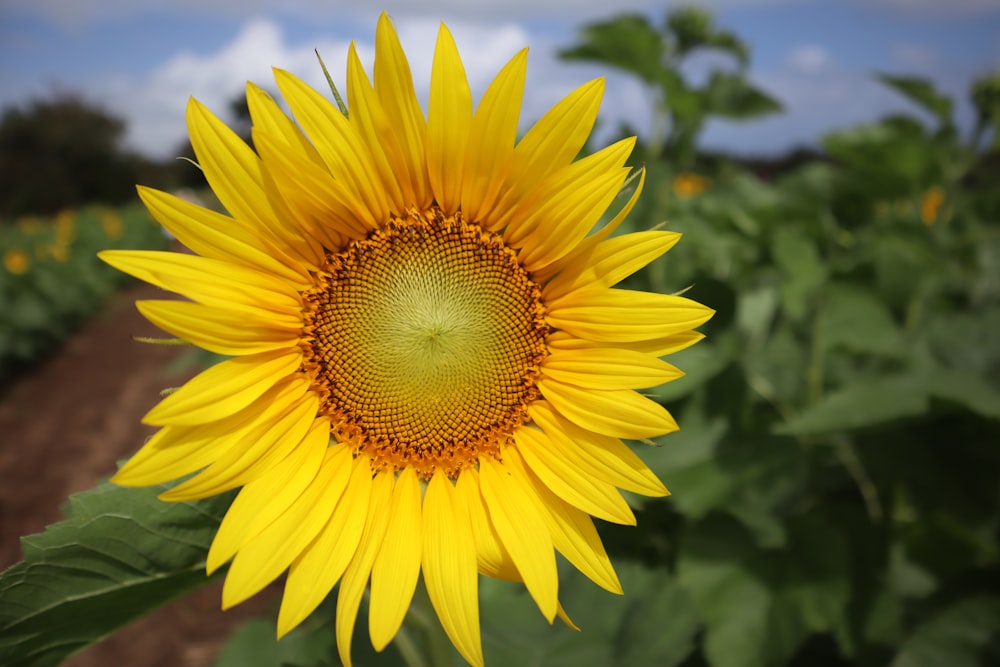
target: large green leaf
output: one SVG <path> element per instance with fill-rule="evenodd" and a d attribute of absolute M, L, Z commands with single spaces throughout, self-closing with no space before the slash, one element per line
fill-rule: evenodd
<path fill-rule="evenodd" d="M 906 346 L 902 345 L 901 335 L 891 313 L 883 301 L 869 290 L 851 284 L 835 283 L 827 287 L 818 332 L 822 346 L 828 350 L 841 348 L 854 353 L 882 355 L 896 357 L 906 353 Z"/>
<path fill-rule="evenodd" d="M 580 60 L 596 62 L 621 69 L 634 74 L 650 85 L 657 85 L 665 54 L 663 39 L 645 17 L 637 15 L 623 15 L 607 21 L 589 24 L 583 28 L 580 44 L 559 51 L 559 57 L 568 60 Z"/>
<path fill-rule="evenodd" d="M 713 72 L 705 89 L 707 111 L 727 118 L 737 120 L 746 120 L 782 111 L 782 104 L 761 90 L 748 83 L 743 74 L 718 71 Z"/>
<path fill-rule="evenodd" d="M 927 411 L 929 404 L 926 389 L 913 382 L 913 378 L 899 377 L 898 378 L 860 379 L 845 388 L 832 392 L 776 429 L 777 432 L 798 435 L 814 435 L 870 427 L 903 418 L 919 415 Z"/>
<path fill-rule="evenodd" d="M 1000 419 L 1000 391 L 988 382 L 984 374 L 964 369 L 939 369 L 926 374 L 925 381 L 928 392 L 936 398 L 958 404 L 979 415 L 994 419 Z"/>
<path fill-rule="evenodd" d="M 795 320 L 801 320 L 809 311 L 809 307 L 815 294 L 826 278 L 827 272 L 814 240 L 801 229 L 807 225 L 796 225 L 780 226 L 775 232 L 772 248 L 773 256 L 783 275 L 780 290 L 783 305 L 789 316 Z"/>
<path fill-rule="evenodd" d="M 983 595 L 965 598 L 939 611 L 918 627 L 904 642 L 891 667 L 976 667 L 1000 664 L 1000 598 Z"/>
<path fill-rule="evenodd" d="M 522 586 L 490 579 L 483 579 L 481 589 L 483 637 L 486 663 L 492 667 L 645 667 L 649 665 L 668 667 L 679 664 L 691 653 L 699 626 L 690 598 L 665 571 L 650 569 L 630 562 L 620 562 L 615 565 L 624 590 L 624 596 L 614 595 L 597 587 L 576 571 L 563 568 L 560 579 L 560 599 L 569 615 L 581 630 L 578 634 L 558 621 L 551 626 L 546 623 Z"/>
<path fill-rule="evenodd" d="M 738 60 L 741 66 L 749 65 L 750 48 L 733 32 L 719 30 L 715 25 L 714 18 L 710 12 L 702 8 L 691 6 L 682 6 L 669 12 L 665 24 L 666 30 L 673 36 L 678 54 L 687 54 L 700 47 L 709 47 L 729 53 Z"/>
<path fill-rule="evenodd" d="M 947 97 L 938 93 L 932 82 L 925 78 L 908 76 L 896 76 L 885 74 L 877 74 L 876 78 L 939 118 L 944 123 L 949 125 L 952 121 L 952 101 Z"/>
<path fill-rule="evenodd" d="M 101 639 L 122 626 L 173 599 L 208 582 L 205 572 L 205 556 L 217 527 L 232 498 L 230 493 L 197 503 L 166 503 L 155 498 L 166 488 L 128 489 L 105 483 L 94 489 L 72 496 L 66 509 L 66 520 L 48 527 L 45 532 L 22 539 L 24 560 L 0 574 L 0 664 L 33 667 L 56 665 L 72 653 Z"/>
<path fill-rule="evenodd" d="M 841 622 L 849 597 L 849 578 L 847 548 L 843 534 L 820 517 L 802 517 L 788 525 L 789 543 L 785 549 L 759 549 L 744 529 L 730 519 L 712 517 L 692 527 L 684 536 L 678 561 L 678 581 L 692 596 L 706 626 L 704 644 L 705 655 L 712 667 L 756 667 L 785 664 L 805 639 L 814 633 L 831 631 Z"/>
<path fill-rule="evenodd" d="M 311 619 L 278 642 L 274 621 L 266 619 L 253 619 L 242 626 L 229 638 L 216 659 L 213 667 L 282 667 L 286 665 L 297 667 L 333 667 L 336 654 L 335 637 L 332 618 L 323 617 L 321 626 Z"/>

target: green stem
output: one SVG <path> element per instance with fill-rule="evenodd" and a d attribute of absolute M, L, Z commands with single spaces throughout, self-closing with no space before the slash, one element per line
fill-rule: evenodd
<path fill-rule="evenodd" d="M 406 627 L 401 627 L 393 640 L 393 644 L 402 656 L 404 663 L 409 667 L 428 667 L 427 662 L 421 653 L 417 643 L 410 634 Z"/>
<path fill-rule="evenodd" d="M 440 623 L 435 612 L 423 581 L 421 579 L 416 589 L 410 611 L 410 615 L 416 626 L 420 627 L 424 634 L 427 657 L 426 664 L 430 667 L 454 667 L 452 644 Z"/>

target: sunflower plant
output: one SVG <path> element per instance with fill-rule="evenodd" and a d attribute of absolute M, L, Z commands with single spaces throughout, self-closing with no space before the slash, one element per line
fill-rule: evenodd
<path fill-rule="evenodd" d="M 474 106 L 461 58 L 449 30 L 442 24 L 435 49 L 427 113 L 420 108 L 405 54 L 386 15 L 378 21 L 373 77 L 369 78 L 353 44 L 348 52 L 347 105 L 343 110 L 290 72 L 274 71 L 292 119 L 259 86 L 247 86 L 254 150 L 195 99 L 188 106 L 188 128 L 198 164 L 228 216 L 146 187 L 138 192 L 150 212 L 190 253 L 109 249 L 99 254 L 105 263 L 187 299 L 140 301 L 137 308 L 170 335 L 226 358 L 171 393 L 143 418 L 160 429 L 111 479 L 117 486 L 146 487 L 181 480 L 158 494 L 162 501 L 183 503 L 172 526 L 185 525 L 210 497 L 201 529 L 221 519 L 199 569 L 226 570 L 222 607 L 235 606 L 286 574 L 277 624 L 279 638 L 302 624 L 332 593 L 336 599 L 333 625 L 340 661 L 350 666 L 356 617 L 365 601 L 371 645 L 380 652 L 396 638 L 409 612 L 439 626 L 466 662 L 484 665 L 479 614 L 479 575 L 524 585 L 545 621 L 575 625 L 561 605 L 557 553 L 598 586 L 615 595 L 624 592 L 592 519 L 635 525 L 633 510 L 619 491 L 663 497 L 668 490 L 623 440 L 644 440 L 675 431 L 678 424 L 661 404 L 640 392 L 683 375 L 661 357 L 696 344 L 713 310 L 684 296 L 615 287 L 673 247 L 680 235 L 660 228 L 614 235 L 643 190 L 643 172 L 626 166 L 636 138 L 627 138 L 577 160 L 594 124 L 605 85 L 599 78 L 572 91 L 517 140 L 527 60 L 527 50 L 515 54 Z M 28 637 L 32 618 L 14 624 L 15 636 Z M 186 586 L 175 564 L 166 581 Z M 35 640 L 14 641 L 21 652 Z M 400 653 L 415 661 L 405 641 Z"/>

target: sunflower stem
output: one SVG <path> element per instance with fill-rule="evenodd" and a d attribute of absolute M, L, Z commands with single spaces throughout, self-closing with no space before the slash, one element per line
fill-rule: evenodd
<path fill-rule="evenodd" d="M 421 653 L 419 646 L 406 627 L 402 627 L 397 633 L 393 641 L 396 648 L 400 653 L 406 666 L 409 667 L 429 667 L 427 662 Z"/>
<path fill-rule="evenodd" d="M 424 583 L 420 581 L 417 586 L 410 609 L 410 618 L 423 630 L 427 655 L 426 664 L 430 667 L 450 667 L 454 665 L 453 654 L 451 642 L 438 620 Z"/>

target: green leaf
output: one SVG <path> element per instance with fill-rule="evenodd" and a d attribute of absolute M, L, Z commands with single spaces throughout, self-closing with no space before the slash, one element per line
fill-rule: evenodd
<path fill-rule="evenodd" d="M 792 225 L 779 227 L 775 232 L 772 249 L 775 261 L 781 270 L 783 278 L 780 287 L 783 306 L 793 320 L 800 320 L 805 317 L 815 294 L 825 281 L 827 273 L 814 241 L 797 227 Z"/>
<path fill-rule="evenodd" d="M 919 415 L 927 411 L 929 404 L 926 390 L 908 377 L 870 379 L 860 379 L 844 388 L 830 393 L 776 429 L 778 433 L 797 435 L 812 435 L 850 430 L 873 426 L 899 419 Z"/>
<path fill-rule="evenodd" d="M 684 54 L 706 43 L 715 32 L 713 16 L 710 12 L 702 8 L 690 6 L 688 7 L 680 7 L 668 13 L 666 20 L 666 27 L 676 41 L 678 53 Z"/>
<path fill-rule="evenodd" d="M 1000 392 L 986 380 L 983 374 L 963 369 L 937 369 L 926 377 L 925 381 L 928 392 L 936 398 L 956 403 L 981 416 L 994 419 L 1000 419 Z"/>
<path fill-rule="evenodd" d="M 66 520 L 48 527 L 45 532 L 22 539 L 24 560 L 0 574 L 0 664 L 36 667 L 55 665 L 71 654 L 99 640 L 119 628 L 171 600 L 207 583 L 204 557 L 233 495 L 227 494 L 195 503 L 166 503 L 155 498 L 168 487 L 128 489 L 105 483 L 96 488 L 71 497 L 66 510 Z"/>
<path fill-rule="evenodd" d="M 216 659 L 213 667 L 280 667 L 286 665 L 305 667 L 334 666 L 331 661 L 336 654 L 335 635 L 332 629 L 332 619 L 324 618 L 320 625 L 311 619 L 278 642 L 274 622 L 266 619 L 254 619 L 244 624 L 229 638 Z"/>
<path fill-rule="evenodd" d="M 906 346 L 902 344 L 900 332 L 887 306 L 878 296 L 870 291 L 850 284 L 835 283 L 828 286 L 825 295 L 822 315 L 818 329 L 821 343 L 826 350 L 841 348 L 855 353 L 884 355 L 890 357 L 897 357 L 907 353 Z"/>
<path fill-rule="evenodd" d="M 747 82 L 743 74 L 718 71 L 713 72 L 705 89 L 707 111 L 726 118 L 737 120 L 747 120 L 782 111 L 782 105 L 776 100 Z"/>
<path fill-rule="evenodd" d="M 623 15 L 607 21 L 589 24 L 583 28 L 580 43 L 560 51 L 558 55 L 565 60 L 580 60 L 596 62 L 635 74 L 648 84 L 654 85 L 658 83 L 665 52 L 662 38 L 645 17 L 638 15 Z"/>
<path fill-rule="evenodd" d="M 907 197 L 942 179 L 942 156 L 928 136 L 926 128 L 912 118 L 891 117 L 875 123 L 833 132 L 823 137 L 822 144 L 828 153 L 847 167 L 847 171 L 842 174 L 844 186 L 851 197 L 865 197 L 872 202 L 889 197 Z"/>
<path fill-rule="evenodd" d="M 597 587 L 575 570 L 563 567 L 560 572 L 560 598 L 568 614 L 581 630 L 578 634 L 558 621 L 550 626 L 544 620 L 523 587 L 513 583 L 483 578 L 481 585 L 483 639 L 486 664 L 549 667 L 621 667 L 643 665 L 669 667 L 682 663 L 692 651 L 699 626 L 690 598 L 666 571 L 649 569 L 636 563 L 618 562 L 615 567 L 624 590 L 624 596 L 617 596 Z"/>
<path fill-rule="evenodd" d="M 952 100 L 937 92 L 932 82 L 922 77 L 896 76 L 885 74 L 877 74 L 875 78 L 893 89 L 933 114 L 947 125 L 952 125 Z"/>
<path fill-rule="evenodd" d="M 973 667 L 1000 664 L 1000 597 L 977 596 L 963 599 L 939 611 L 918 627 L 903 643 L 891 667 L 936 667 L 944 665 L 951 667 Z"/>
<path fill-rule="evenodd" d="M 704 648 L 709 663 L 715 667 L 754 667 L 785 664 L 805 639 L 813 633 L 831 631 L 842 620 L 849 597 L 848 552 L 844 535 L 819 516 L 797 518 L 788 525 L 789 544 L 784 550 L 762 549 L 755 546 L 748 533 L 731 519 L 712 517 L 693 526 L 684 536 L 677 564 L 678 580 L 691 594 L 706 626 Z"/>
<path fill-rule="evenodd" d="M 755 351 L 759 350 L 764 346 L 773 323 L 778 303 L 778 290 L 773 286 L 764 286 L 754 289 L 747 289 L 738 295 L 736 322 L 737 326 L 746 338 L 748 349 Z"/>
<path fill-rule="evenodd" d="M 279 640 L 276 635 L 276 616 L 251 620 L 239 628 L 228 640 L 217 657 L 213 667 L 335 667 L 340 665 L 334 629 L 337 592 L 336 586 L 322 604 L 300 625 Z M 359 667 L 410 667 L 399 647 L 404 643 L 415 655 L 428 655 L 424 633 L 416 620 L 418 615 L 410 612 L 396 637 L 385 650 L 377 653 L 371 645 L 367 621 L 369 613 L 367 596 L 362 601 L 354 628 L 352 644 L 352 660 Z M 455 665 L 459 665 L 456 652 Z M 415 600 L 414 608 L 420 605 Z"/>

